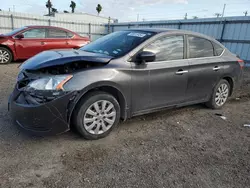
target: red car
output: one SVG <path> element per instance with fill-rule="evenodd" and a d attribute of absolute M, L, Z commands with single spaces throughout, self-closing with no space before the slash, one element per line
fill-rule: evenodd
<path fill-rule="evenodd" d="M 14 60 L 27 59 L 43 51 L 48 50 L 54 49 L 73 48 L 79 48 L 89 43 L 90 42 L 89 38 L 85 37 L 81 37 L 81 36 L 69 30 L 57 27 L 45 26 L 26 26 L 21 28 L 14 30 L 6 34 L 0 35 L 0 64 L 4 64 L 9 63 Z"/>

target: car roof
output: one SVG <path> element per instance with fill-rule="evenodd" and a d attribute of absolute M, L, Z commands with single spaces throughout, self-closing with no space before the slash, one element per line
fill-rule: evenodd
<path fill-rule="evenodd" d="M 142 29 L 138 28 L 139 29 L 135 28 L 137 29 L 129 29 L 126 31 L 140 31 L 149 32 L 153 32 L 159 34 L 157 33 L 162 33 L 183 34 L 193 35 L 198 37 L 207 38 L 205 39 L 216 41 L 215 39 L 209 36 L 199 33 L 191 31 L 185 30 L 174 29 L 168 28 L 140 28 Z"/>
<path fill-rule="evenodd" d="M 69 30 L 61 27 L 52 26 L 40 25 L 29 25 L 24 27 L 31 28 L 45 28 L 43 27 L 50 28 L 56 28 L 60 29 Z"/>
<path fill-rule="evenodd" d="M 59 29 L 63 30 L 68 31 L 75 34 L 75 35 L 79 35 L 73 31 L 70 30 L 65 28 L 53 26 L 39 25 L 27 25 L 29 26 L 25 26 L 23 27 L 30 28 L 52 28 Z"/>

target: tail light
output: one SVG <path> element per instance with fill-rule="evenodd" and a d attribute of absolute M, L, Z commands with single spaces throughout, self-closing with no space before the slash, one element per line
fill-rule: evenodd
<path fill-rule="evenodd" d="M 244 61 L 240 59 L 239 58 L 238 62 L 240 66 L 241 69 L 243 69 L 244 65 Z"/>

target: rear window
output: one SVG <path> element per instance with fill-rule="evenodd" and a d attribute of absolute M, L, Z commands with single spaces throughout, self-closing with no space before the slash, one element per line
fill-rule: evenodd
<path fill-rule="evenodd" d="M 212 43 L 208 40 L 203 38 L 190 36 L 188 37 L 189 45 L 189 57 L 192 58 L 210 57 L 214 56 L 214 52 Z"/>
<path fill-rule="evenodd" d="M 59 29 L 48 29 L 48 38 L 67 38 L 67 32 L 64 31 Z"/>
<path fill-rule="evenodd" d="M 220 56 L 224 50 L 225 49 L 218 44 L 214 42 L 213 43 L 214 48 L 215 56 Z"/>

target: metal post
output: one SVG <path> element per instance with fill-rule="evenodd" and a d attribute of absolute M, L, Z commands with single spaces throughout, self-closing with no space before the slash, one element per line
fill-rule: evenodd
<path fill-rule="evenodd" d="M 181 29 L 181 24 L 183 23 L 179 22 L 178 27 L 178 29 Z"/>
<path fill-rule="evenodd" d="M 91 23 L 89 23 L 89 39 L 91 39 Z"/>
<path fill-rule="evenodd" d="M 48 25 L 51 26 L 51 20 L 49 18 L 48 23 Z"/>
<path fill-rule="evenodd" d="M 223 42 L 224 30 L 225 30 L 226 22 L 226 18 L 223 22 L 222 30 L 220 40 L 220 42 Z"/>
<path fill-rule="evenodd" d="M 111 18 L 109 16 L 108 23 L 108 33 L 110 33 L 110 26 L 111 22 L 110 24 Z"/>
<path fill-rule="evenodd" d="M 12 14 L 11 14 L 10 18 L 11 16 L 11 25 L 13 31 L 14 29 L 14 18 Z"/>
<path fill-rule="evenodd" d="M 128 30 L 130 28 L 130 24 L 128 24 Z"/>

